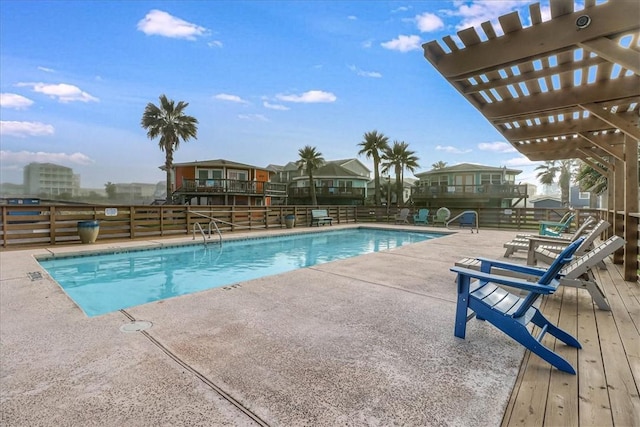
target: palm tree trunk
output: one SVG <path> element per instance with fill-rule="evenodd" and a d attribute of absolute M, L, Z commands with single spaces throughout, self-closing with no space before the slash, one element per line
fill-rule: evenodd
<path fill-rule="evenodd" d="M 380 184 L 379 165 L 375 158 L 374 160 L 374 190 L 375 188 L 374 195 L 374 203 L 377 207 L 381 205 L 380 189 Z"/>
<path fill-rule="evenodd" d="M 165 161 L 166 175 L 166 203 L 172 203 L 172 186 L 171 180 L 172 164 L 173 152 L 172 147 L 165 147 L 166 157 Z"/>
<path fill-rule="evenodd" d="M 317 198 L 315 189 L 315 185 L 312 173 L 309 173 L 310 191 L 312 205 L 315 206 L 317 205 Z"/>

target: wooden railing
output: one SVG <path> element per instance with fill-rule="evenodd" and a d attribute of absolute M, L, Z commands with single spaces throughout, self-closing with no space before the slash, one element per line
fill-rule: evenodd
<path fill-rule="evenodd" d="M 418 200 L 426 198 L 445 198 L 449 197 L 454 198 L 467 197 L 488 198 L 521 198 L 527 196 L 527 186 L 522 184 L 478 184 L 474 185 L 442 185 L 413 187 L 411 196 L 414 200 Z"/>
<path fill-rule="evenodd" d="M 296 216 L 296 226 L 309 226 L 313 206 L 204 206 L 158 205 L 107 207 L 94 205 L 78 206 L 54 205 L 50 206 L 17 206 L 3 205 L 1 209 L 1 223 L 0 234 L 4 248 L 80 243 L 76 227 L 79 221 L 99 220 L 101 226 L 97 242 L 118 239 L 130 239 L 190 235 L 196 222 L 207 225 L 212 217 L 216 219 L 218 227 L 222 232 L 258 229 L 280 228 L 285 226 L 284 216 L 292 214 Z M 324 207 L 334 219 L 334 224 L 355 223 L 357 211 L 355 206 Z"/>
<path fill-rule="evenodd" d="M 194 193 L 223 194 L 227 193 L 238 194 L 276 196 L 281 196 L 286 195 L 287 189 L 286 184 L 257 181 L 253 181 L 226 179 L 182 179 L 182 186 L 175 191 L 178 193 Z"/>
<path fill-rule="evenodd" d="M 363 199 L 365 196 L 365 188 L 328 187 L 316 187 L 315 191 L 317 196 L 343 198 L 350 198 Z M 304 197 L 310 197 L 310 187 L 293 187 L 289 189 L 289 197 L 295 198 Z"/>

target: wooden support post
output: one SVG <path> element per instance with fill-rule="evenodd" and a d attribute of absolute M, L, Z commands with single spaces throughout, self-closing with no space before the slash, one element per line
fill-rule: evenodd
<path fill-rule="evenodd" d="M 614 174 L 614 202 L 610 209 L 613 210 L 613 230 L 614 234 L 624 238 L 624 219 L 619 213 L 624 211 L 624 199 L 625 201 L 624 192 L 625 188 L 624 177 L 624 163 L 620 160 L 616 159 L 616 168 Z M 613 253 L 613 260 L 614 264 L 623 264 L 624 258 L 624 248 L 622 248 Z"/>
<path fill-rule="evenodd" d="M 625 187 L 624 231 L 624 237 L 626 241 L 624 257 L 624 278 L 628 281 L 637 281 L 638 277 L 637 271 L 639 266 L 638 257 L 638 218 L 630 215 L 639 211 L 638 198 L 638 141 L 625 135 L 625 169 L 624 173 Z"/>
<path fill-rule="evenodd" d="M 135 208 L 134 206 L 130 206 L 130 218 L 129 222 L 130 228 L 130 239 L 134 239 L 135 237 Z"/>

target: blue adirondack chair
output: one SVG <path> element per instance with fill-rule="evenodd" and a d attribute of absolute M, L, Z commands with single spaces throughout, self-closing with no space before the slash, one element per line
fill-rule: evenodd
<path fill-rule="evenodd" d="M 465 339 L 467 321 L 475 316 L 480 320 L 486 320 L 531 351 L 562 371 L 575 374 L 574 368 L 562 357 L 542 344 L 543 337 L 547 332 L 571 347 L 581 348 L 580 344 L 575 338 L 548 321 L 533 304 L 542 295 L 554 293 L 559 285 L 560 270 L 572 260 L 574 253 L 584 238 L 579 238 L 560 253 L 550 267 L 546 270 L 481 258 L 481 266 L 480 271 L 457 267 L 450 268 L 457 273 L 458 298 L 456 311 L 455 336 Z M 492 267 L 507 269 L 538 277 L 537 283 L 515 278 L 490 273 Z M 525 297 L 518 297 L 497 285 L 503 285 L 524 290 L 529 292 Z M 541 328 L 539 335 L 535 338 L 527 327 L 530 322 Z M 467 317 L 468 309 L 474 312 Z M 472 284 L 471 279 L 477 279 Z"/>
<path fill-rule="evenodd" d="M 414 224 L 423 224 L 427 225 L 428 221 L 429 209 L 419 209 L 418 213 L 413 215 Z"/>

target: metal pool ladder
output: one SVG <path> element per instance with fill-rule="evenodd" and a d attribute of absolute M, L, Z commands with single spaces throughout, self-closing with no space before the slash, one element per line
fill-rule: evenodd
<path fill-rule="evenodd" d="M 215 219 L 211 218 L 208 225 L 208 236 L 210 240 L 212 232 L 212 225 L 219 237 L 219 242 L 222 246 L 222 236 L 220 231 L 216 223 Z M 206 236 L 202 227 L 199 222 L 195 222 L 193 226 L 193 240 L 195 240 L 196 227 L 199 231 L 203 238 L 203 242 L 206 247 Z"/>

